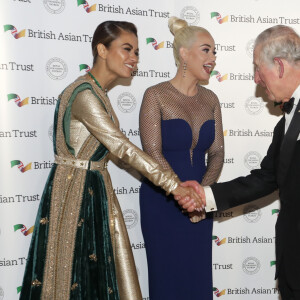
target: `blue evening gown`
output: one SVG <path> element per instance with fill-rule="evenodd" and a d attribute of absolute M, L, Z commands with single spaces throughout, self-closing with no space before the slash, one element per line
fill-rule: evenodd
<path fill-rule="evenodd" d="M 144 150 L 154 157 L 163 165 L 173 169 L 181 181 L 196 180 L 203 183 L 210 184 L 216 180 L 220 172 L 224 157 L 222 124 L 219 103 L 217 97 L 209 89 L 199 86 L 197 95 L 191 97 L 185 96 L 175 89 L 170 82 L 164 82 L 148 89 L 145 94 L 141 109 L 140 120 L 141 137 Z M 207 214 L 205 219 L 194 224 L 190 220 L 188 214 L 184 213 L 171 196 L 166 196 L 165 192 L 145 179 L 141 186 L 140 195 L 141 223 L 146 249 L 148 267 L 150 300 L 209 300 L 213 299 L 212 268 L 212 230 L 213 220 L 211 214 Z M 208 151 L 208 167 L 206 163 L 206 155 Z"/>

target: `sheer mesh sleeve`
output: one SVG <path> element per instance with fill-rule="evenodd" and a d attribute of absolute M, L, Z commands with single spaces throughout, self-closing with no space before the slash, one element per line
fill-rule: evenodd
<path fill-rule="evenodd" d="M 224 156 L 224 146 L 221 113 L 220 105 L 217 96 L 211 91 L 199 85 L 197 93 L 191 96 L 186 95 L 177 90 L 170 81 L 166 81 L 149 88 L 145 93 L 140 112 L 140 131 L 142 144 L 145 151 L 165 168 L 171 169 L 171 167 L 163 155 L 162 148 L 161 120 L 183 119 L 187 122 L 192 131 L 192 139 L 189 150 L 190 154 L 190 164 L 193 165 L 194 158 L 194 151 L 198 144 L 202 142 L 199 138 L 200 130 L 205 123 L 210 120 L 215 120 L 215 138 L 208 150 L 208 157 L 207 170 L 202 180 L 202 184 L 210 184 L 216 181 L 220 173 L 222 167 Z M 189 215 L 192 222 L 198 222 L 206 215 L 195 212 Z"/>
<path fill-rule="evenodd" d="M 155 88 L 148 88 L 145 93 L 143 99 L 140 111 L 139 123 L 140 131 L 140 136 L 143 150 L 156 160 L 164 169 L 172 169 L 162 153 L 161 123 L 162 116 L 158 93 L 155 92 Z"/>
<path fill-rule="evenodd" d="M 220 174 L 223 165 L 224 157 L 224 138 L 222 122 L 221 110 L 219 102 L 216 96 L 216 103 L 214 111 L 215 129 L 215 139 L 208 151 L 207 170 L 202 181 L 201 185 L 210 185 L 215 182 L 218 178 Z"/>

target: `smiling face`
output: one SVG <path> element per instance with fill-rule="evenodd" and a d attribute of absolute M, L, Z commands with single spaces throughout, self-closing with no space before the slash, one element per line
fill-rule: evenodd
<path fill-rule="evenodd" d="M 192 45 L 186 52 L 186 56 L 184 60 L 187 64 L 187 68 L 190 76 L 194 77 L 199 80 L 204 81 L 209 80 L 211 71 L 212 71 L 215 65 L 216 56 L 215 47 L 215 43 L 212 37 L 209 33 L 205 32 L 199 32 L 195 34 L 195 39 Z"/>
<path fill-rule="evenodd" d="M 131 76 L 131 73 L 136 66 L 138 61 L 138 40 L 135 34 L 126 31 L 122 31 L 118 38 L 111 42 L 111 44 L 107 50 L 106 48 L 106 63 L 107 71 L 116 77 L 126 78 Z"/>

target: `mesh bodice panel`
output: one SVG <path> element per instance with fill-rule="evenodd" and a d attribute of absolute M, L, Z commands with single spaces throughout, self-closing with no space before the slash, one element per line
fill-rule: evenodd
<path fill-rule="evenodd" d="M 216 181 L 220 173 L 223 164 L 224 154 L 224 144 L 221 111 L 217 96 L 211 91 L 199 85 L 197 94 L 194 96 L 186 96 L 179 91 L 169 82 L 164 82 L 147 89 L 144 95 L 140 113 L 140 131 L 142 144 L 145 152 L 154 158 L 166 169 L 172 168 L 163 155 L 162 148 L 161 120 L 182 119 L 188 123 L 192 132 L 192 139 L 190 151 L 191 164 L 193 164 L 193 151 L 198 144 L 199 132 L 202 126 L 207 120 L 215 120 L 215 138 L 208 150 L 207 170 L 202 181 L 202 185 L 209 185 Z"/>

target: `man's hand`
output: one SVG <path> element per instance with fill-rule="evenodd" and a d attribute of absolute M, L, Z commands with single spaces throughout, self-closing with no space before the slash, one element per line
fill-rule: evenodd
<path fill-rule="evenodd" d="M 204 208 L 200 195 L 193 188 L 188 186 L 184 187 L 180 185 L 177 188 L 171 192 L 174 196 L 175 200 L 180 199 L 186 203 L 188 203 L 187 208 L 186 207 L 187 212 L 191 212 L 195 211 L 195 210 L 199 212 L 203 210 Z"/>
<path fill-rule="evenodd" d="M 197 181 L 193 180 L 189 181 L 187 181 L 180 184 L 180 186 L 185 187 L 189 187 L 193 188 L 195 192 L 199 195 L 203 204 L 202 208 L 204 209 L 204 206 L 206 206 L 206 200 L 205 193 L 203 188 Z M 186 211 L 191 212 L 195 210 L 194 207 L 194 202 L 190 200 L 192 199 L 184 198 L 180 197 L 180 195 L 175 195 L 175 199 L 177 200 L 179 205 L 183 207 L 182 208 L 188 210 Z"/>

